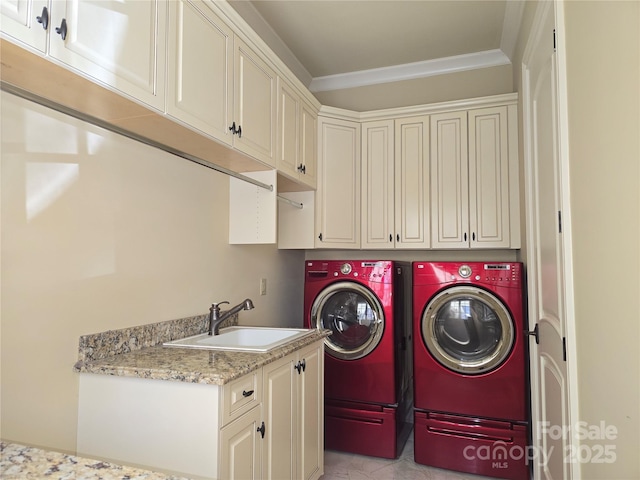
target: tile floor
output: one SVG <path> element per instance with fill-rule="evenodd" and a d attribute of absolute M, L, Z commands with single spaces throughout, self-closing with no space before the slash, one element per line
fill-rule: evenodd
<path fill-rule="evenodd" d="M 415 463 L 413 459 L 413 439 L 411 434 L 399 459 L 391 460 L 332 451 L 325 451 L 325 464 L 324 469 L 325 473 L 320 480 L 488 480 L 489 477 L 467 474 L 425 466 Z"/>

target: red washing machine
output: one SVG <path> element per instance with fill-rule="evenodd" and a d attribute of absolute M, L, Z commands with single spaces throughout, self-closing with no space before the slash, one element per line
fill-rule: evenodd
<path fill-rule="evenodd" d="M 332 334 L 325 339 L 325 445 L 327 449 L 387 458 L 398 458 L 410 433 L 412 417 L 411 336 L 411 264 L 387 261 L 306 261 L 304 310 L 306 327 L 331 330 Z"/>
<path fill-rule="evenodd" d="M 525 336 L 523 269 L 521 263 L 498 263 L 414 262 L 413 267 L 414 364 L 414 458 L 417 463 L 494 477 L 520 480 L 529 478 L 530 470 L 527 458 L 528 420 L 527 354 Z"/>

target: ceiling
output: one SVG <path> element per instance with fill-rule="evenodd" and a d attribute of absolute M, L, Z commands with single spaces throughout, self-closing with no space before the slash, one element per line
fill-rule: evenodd
<path fill-rule="evenodd" d="M 325 92 L 453 73 L 510 64 L 520 23 L 524 2 L 517 0 L 236 0 L 229 0 L 232 6 L 281 58 L 299 79 L 313 92 Z"/>

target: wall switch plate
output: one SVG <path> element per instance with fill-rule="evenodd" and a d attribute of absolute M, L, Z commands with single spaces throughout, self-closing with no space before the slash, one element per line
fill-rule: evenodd
<path fill-rule="evenodd" d="M 265 278 L 261 278 L 260 281 L 260 296 L 265 296 L 267 292 L 267 279 Z"/>

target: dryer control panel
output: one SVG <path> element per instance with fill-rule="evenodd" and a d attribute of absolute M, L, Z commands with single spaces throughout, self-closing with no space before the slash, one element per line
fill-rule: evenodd
<path fill-rule="evenodd" d="M 522 264 L 515 262 L 497 262 L 493 263 L 477 262 L 414 262 L 414 284 L 421 285 L 456 283 L 471 283 L 490 286 L 502 286 L 520 288 L 522 284 Z"/>
<path fill-rule="evenodd" d="M 366 281 L 382 283 L 393 283 L 394 261 L 378 261 L 356 260 L 343 261 L 339 260 L 325 261 L 319 261 L 307 261 L 305 265 L 305 276 L 307 281 L 314 279 L 322 279 L 333 278 L 337 279 L 344 278 L 360 279 L 362 281 Z"/>

